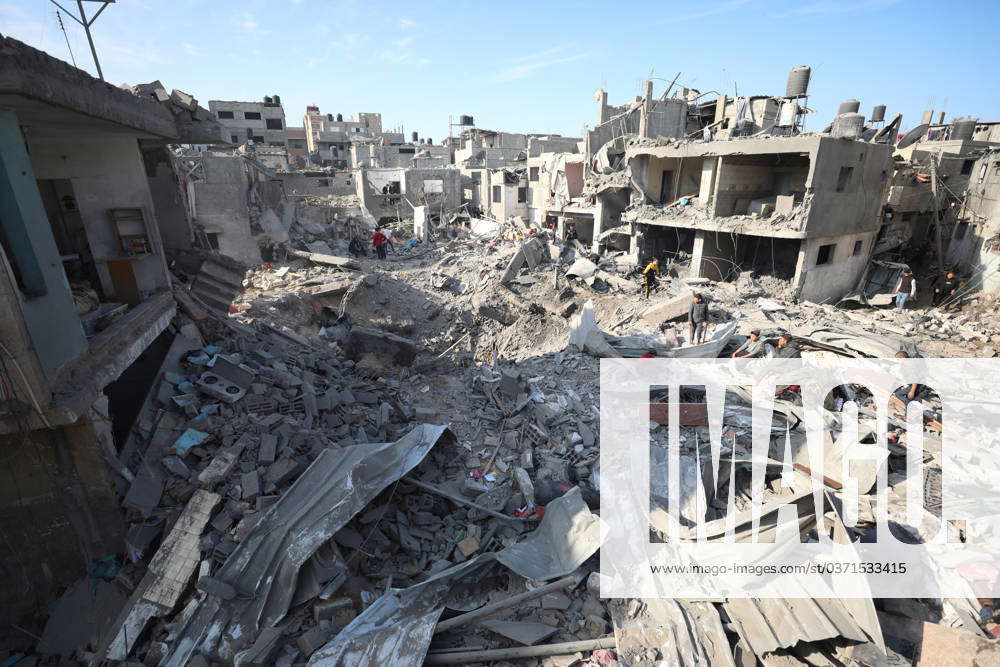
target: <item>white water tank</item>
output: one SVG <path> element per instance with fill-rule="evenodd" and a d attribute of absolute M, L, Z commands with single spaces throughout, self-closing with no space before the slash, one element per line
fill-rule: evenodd
<path fill-rule="evenodd" d="M 776 124 L 777 127 L 789 127 L 794 126 L 799 110 L 798 104 L 793 101 L 785 101 L 781 106 L 779 113 L 778 120 Z"/>

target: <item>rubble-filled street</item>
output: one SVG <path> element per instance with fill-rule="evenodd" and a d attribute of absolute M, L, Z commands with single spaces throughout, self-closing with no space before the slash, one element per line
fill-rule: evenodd
<path fill-rule="evenodd" d="M 898 665 L 1000 665 L 1000 552 L 996 546 L 991 378 L 1000 346 L 1000 123 L 930 109 L 906 124 L 888 100 L 865 114 L 856 98 L 823 109 L 811 66 L 786 64 L 758 79 L 785 92 L 701 83 L 691 74 L 649 75 L 617 106 L 602 85 L 581 136 L 487 129 L 465 114 L 447 117 L 447 138 L 437 141 L 387 121 L 419 112 L 418 96 L 388 113 L 331 113 L 270 93 L 247 101 L 198 98 L 154 78 L 160 57 L 128 58 L 92 39 L 91 26 L 101 14 L 133 11 L 107 0 L 52 12 L 72 64 L 28 35 L 0 35 L 0 448 L 5 476 L 0 484 L 0 667 L 59 665 L 538 666 L 892 667 Z M 804 577 L 794 567 L 736 590 L 689 551 L 679 561 L 721 593 L 690 594 L 690 579 L 662 579 L 654 594 L 610 595 L 652 574 L 657 547 L 711 543 L 761 570 L 796 541 L 850 554 L 853 576 Z M 558 46 L 510 61 L 493 84 L 511 86 L 588 57 Z M 637 411 L 616 413 L 612 401 L 644 373 L 687 364 L 718 384 L 645 383 Z M 839 366 L 901 370 L 884 396 L 862 381 L 837 380 L 814 406 L 810 383 Z M 386 67 L 435 65 L 408 52 L 431 20 L 402 18 L 383 28 L 401 55 L 372 56 Z M 758 387 L 728 381 L 727 371 L 802 368 L 815 377 Z M 622 535 L 620 485 L 640 501 L 648 535 Z M 871 557 L 886 533 L 911 550 L 911 569 Z M 943 360 L 961 362 L 946 388 L 909 375 Z M 724 3 L 680 20 L 712 26 L 747 3 Z M 627 421 L 642 426 L 642 465 L 624 455 Z M 266 36 L 253 7 L 238 25 L 262 50 Z M 640 555 L 641 573 L 623 571 L 610 546 Z M 342 52 L 368 43 L 355 33 L 327 38 Z M 110 71 L 140 72 L 147 83 L 112 85 Z M 952 454 L 972 438 L 975 452 L 957 469 Z M 974 427 L 952 430 L 953 418 L 980 416 Z M 178 49 L 201 56 L 204 47 L 185 41 Z M 233 79 L 214 95 L 243 90 Z M 559 125 L 531 111 L 541 129 Z M 28 16 L 0 6 L 0 18 Z M 82 63 L 80 36 L 94 60 Z"/>

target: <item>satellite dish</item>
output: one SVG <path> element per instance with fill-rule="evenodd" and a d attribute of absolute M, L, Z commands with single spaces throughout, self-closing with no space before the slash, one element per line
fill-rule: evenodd
<path fill-rule="evenodd" d="M 896 145 L 896 149 L 902 149 L 912 144 L 925 135 L 929 127 L 927 123 L 916 126 L 903 136 Z"/>

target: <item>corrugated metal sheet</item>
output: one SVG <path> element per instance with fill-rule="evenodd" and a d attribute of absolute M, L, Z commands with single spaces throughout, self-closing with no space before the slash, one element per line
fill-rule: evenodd
<path fill-rule="evenodd" d="M 237 651 L 251 644 L 261 629 L 274 626 L 286 613 L 295 591 L 299 570 L 312 554 L 370 502 L 378 493 L 420 463 L 446 430 L 445 426 L 423 424 L 417 427 L 394 443 L 368 444 L 324 450 L 260 521 L 214 576 L 235 588 L 238 597 L 228 602 L 210 595 L 201 601 L 180 632 L 171 652 L 160 664 L 178 667 L 185 665 L 196 652 L 231 663 Z"/>

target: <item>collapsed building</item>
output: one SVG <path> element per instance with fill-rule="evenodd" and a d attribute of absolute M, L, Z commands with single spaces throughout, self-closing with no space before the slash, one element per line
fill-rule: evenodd
<path fill-rule="evenodd" d="M 117 550 L 125 537 L 114 492 L 117 456 L 114 441 L 137 405 L 124 377 L 142 377 L 162 352 L 162 335 L 176 312 L 159 216 L 170 217 L 153 190 L 172 177 L 159 168 L 170 143 L 225 143 L 229 133 L 192 99 L 177 90 L 167 95 L 160 85 L 134 92 L 116 88 L 7 36 L 0 46 L 0 163 L 2 263 L 0 295 L 4 303 L 2 342 L 4 400 L 0 418 L 7 470 L 14 476 L 0 486 L 0 530 L 21 547 L 5 556 L 0 586 L 6 599 L 3 614 L 8 623 L 80 576 L 80 562 L 92 563 Z"/>

